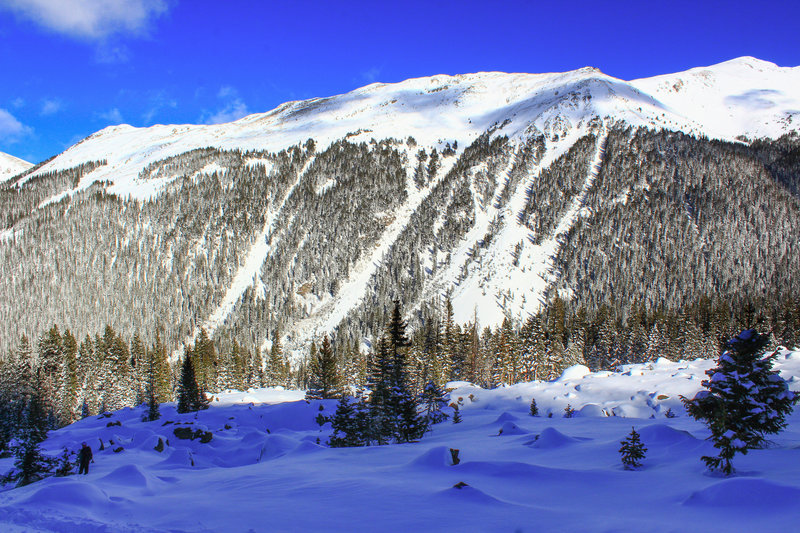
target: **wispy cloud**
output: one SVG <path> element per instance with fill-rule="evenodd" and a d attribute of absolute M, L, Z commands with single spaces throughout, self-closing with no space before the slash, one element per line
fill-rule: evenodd
<path fill-rule="evenodd" d="M 243 100 L 239 97 L 238 92 L 234 87 L 228 86 L 222 86 L 216 97 L 223 102 L 221 107 L 212 111 L 206 110 L 201 113 L 200 122 L 207 124 L 217 124 L 231 122 L 239 119 L 251 113 Z"/>
<path fill-rule="evenodd" d="M 366 82 L 371 84 L 379 81 L 379 77 L 381 73 L 381 69 L 377 67 L 373 67 L 368 70 L 361 73 L 361 79 Z"/>
<path fill-rule="evenodd" d="M 56 113 L 61 110 L 62 106 L 62 102 L 58 99 L 47 99 L 43 100 L 40 112 L 40 116 L 47 116 L 52 115 Z"/>
<path fill-rule="evenodd" d="M 23 137 L 29 135 L 33 132 L 32 128 L 23 124 L 7 110 L 0 108 L 0 140 L 13 143 L 18 141 Z"/>
<path fill-rule="evenodd" d="M 116 125 L 124 123 L 124 120 L 118 108 L 113 108 L 105 112 L 99 114 L 98 117 L 110 125 Z"/>
<path fill-rule="evenodd" d="M 152 20 L 166 13 L 169 9 L 172 0 L 3 0 L 0 7 L 15 12 L 20 16 L 51 30 L 74 37 L 92 40 L 100 40 L 115 34 L 130 34 L 139 35 L 146 34 Z"/>
<path fill-rule="evenodd" d="M 177 102 L 174 98 L 170 98 L 168 94 L 164 91 L 158 91 L 151 94 L 148 99 L 148 109 L 142 116 L 143 123 L 147 125 L 152 124 L 154 120 L 161 111 L 165 109 L 173 109 L 177 108 Z"/>

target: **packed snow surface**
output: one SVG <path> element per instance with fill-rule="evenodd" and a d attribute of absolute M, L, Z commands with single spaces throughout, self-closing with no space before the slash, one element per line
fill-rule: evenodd
<path fill-rule="evenodd" d="M 709 474 L 699 457 L 714 453 L 705 426 L 686 416 L 679 395 L 694 396 L 713 360 L 671 362 L 661 359 L 652 363 L 626 366 L 615 372 L 588 373 L 586 367 L 569 368 L 560 379 L 485 390 L 463 382 L 452 383 L 451 401 L 459 404 L 464 419 L 458 426 L 446 420 L 416 443 L 363 448 L 333 449 L 324 446 L 330 428 L 319 428 L 314 419 L 319 412 L 332 414 L 336 401 L 303 401 L 303 391 L 264 389 L 218 394 L 207 411 L 179 415 L 172 404 L 161 405 L 161 420 L 142 423 L 143 408 L 125 409 L 103 416 L 93 416 L 51 433 L 44 449 L 55 455 L 65 446 L 75 451 L 85 440 L 95 449 L 90 475 L 48 479 L 0 494 L 0 531 L 181 532 L 362 531 L 793 531 L 800 515 L 800 414 L 790 415 L 788 428 L 766 447 L 735 458 L 736 475 L 727 478 Z M 621 466 L 618 448 L 634 426 L 648 450 L 640 471 L 626 471 Z M 775 367 L 795 391 L 800 389 L 800 352 L 781 351 Z M 209 443 L 176 438 L 177 426 L 212 432 Z M 530 398 L 536 398 L 541 416 L 529 416 Z M 460 465 L 452 465 L 450 448 L 459 449 Z M 568 403 L 577 412 L 574 418 L 562 417 Z M 10 467 L 11 459 L 2 459 L 0 471 Z M 165 443 L 162 451 L 155 450 L 160 438 Z M 669 408 L 677 417 L 665 417 Z"/>

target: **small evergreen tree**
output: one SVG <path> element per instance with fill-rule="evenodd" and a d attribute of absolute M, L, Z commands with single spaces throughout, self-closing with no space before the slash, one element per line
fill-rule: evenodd
<path fill-rule="evenodd" d="M 322 417 L 321 421 L 326 421 L 331 423 L 333 431 L 328 443 L 332 447 L 347 447 L 362 446 L 368 443 L 363 431 L 363 425 L 359 420 L 359 411 L 354 401 L 346 395 L 343 395 L 338 402 L 335 414 L 331 417 Z"/>
<path fill-rule="evenodd" d="M 536 402 L 535 398 L 532 398 L 530 405 L 530 412 L 531 416 L 538 416 L 539 412 Z"/>
<path fill-rule="evenodd" d="M 58 462 L 56 467 L 55 474 L 58 477 L 65 477 L 72 474 L 74 469 L 75 465 L 73 458 L 74 453 L 64 447 L 61 455 L 58 459 Z"/>
<path fill-rule="evenodd" d="M 564 410 L 564 418 L 573 418 L 575 414 L 575 411 L 570 404 L 567 404 L 567 405 Z"/>
<path fill-rule="evenodd" d="M 736 453 L 746 454 L 750 450 L 763 444 L 766 434 L 776 434 L 786 426 L 785 418 L 791 411 L 799 396 L 788 389 L 788 385 L 777 372 L 771 370 L 777 352 L 763 358 L 769 338 L 751 329 L 741 332 L 727 343 L 727 350 L 719 356 L 716 367 L 705 372 L 711 378 L 701 383 L 707 390 L 702 390 L 691 400 L 682 398 L 689 414 L 698 420 L 704 421 L 711 431 L 711 439 L 720 454 L 716 457 L 701 457 L 711 470 L 719 469 L 727 476 L 733 471 L 731 461 Z"/>
<path fill-rule="evenodd" d="M 462 417 L 459 408 L 457 404 L 453 404 L 454 406 L 453 421 L 454 425 L 462 422 Z"/>
<path fill-rule="evenodd" d="M 439 387 L 432 381 L 427 383 L 421 397 L 421 401 L 423 408 L 423 415 L 429 427 L 434 424 L 440 423 L 448 419 L 449 415 L 442 410 L 447 405 L 446 394 L 444 390 Z"/>
<path fill-rule="evenodd" d="M 621 460 L 626 470 L 632 470 L 641 467 L 641 462 L 645 457 L 647 449 L 641 441 L 638 434 L 633 427 L 631 432 L 626 439 L 620 442 L 621 446 L 619 452 L 621 455 Z"/>

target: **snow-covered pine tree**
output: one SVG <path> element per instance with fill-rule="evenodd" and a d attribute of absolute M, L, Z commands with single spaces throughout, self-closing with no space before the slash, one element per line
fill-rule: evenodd
<path fill-rule="evenodd" d="M 539 412 L 535 397 L 533 397 L 530 404 L 530 414 L 535 417 L 538 416 Z"/>
<path fill-rule="evenodd" d="M 621 455 L 621 460 L 626 470 L 632 470 L 641 467 L 641 461 L 645 458 L 646 448 L 640 439 L 640 436 L 633 427 L 631 432 L 626 439 L 620 442 L 621 446 L 619 452 Z"/>
<path fill-rule="evenodd" d="M 779 433 L 786 425 L 785 419 L 798 399 L 778 373 L 771 370 L 777 353 L 764 357 L 765 349 L 769 341 L 769 335 L 759 335 L 755 330 L 749 329 L 741 332 L 727 343 L 727 349 L 717 358 L 717 366 L 707 371 L 709 379 L 702 382 L 706 390 L 702 390 L 692 399 L 682 399 L 690 415 L 697 419 L 705 422 L 711 431 L 711 438 L 719 452 L 717 457 L 706 456 L 702 458 L 711 470 L 720 470 L 727 476 L 733 471 L 731 461 L 737 452 L 746 454 L 748 450 L 761 446 L 765 440 L 765 435 Z"/>
<path fill-rule="evenodd" d="M 25 400 L 25 405 L 22 423 L 18 429 L 11 443 L 10 449 L 15 458 L 14 468 L 2 478 L 2 484 L 15 482 L 17 486 L 23 486 L 47 477 L 50 473 L 55 463 L 54 459 L 46 456 L 42 453 L 41 444 L 46 439 L 49 423 L 46 402 L 42 396 L 44 379 L 42 369 L 39 368 L 34 379 L 34 384 L 30 393 Z"/>
<path fill-rule="evenodd" d="M 427 431 L 426 421 L 419 415 L 417 401 L 410 389 L 408 381 L 407 358 L 408 348 L 412 345 L 406 334 L 406 323 L 402 317 L 402 309 L 399 300 L 395 300 L 393 309 L 387 329 L 387 337 L 391 366 L 391 375 L 389 404 L 391 414 L 394 419 L 394 433 L 398 442 L 409 442 L 419 438 Z"/>

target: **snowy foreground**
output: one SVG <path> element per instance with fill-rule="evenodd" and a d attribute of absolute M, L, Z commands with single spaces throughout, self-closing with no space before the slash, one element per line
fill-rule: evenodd
<path fill-rule="evenodd" d="M 672 362 L 661 360 L 652 364 L 627 366 L 617 373 L 587 373 L 584 367 L 572 367 L 557 382 L 533 382 L 489 391 L 459 383 L 450 398 L 463 404 L 463 423 L 441 423 L 418 443 L 364 448 L 332 449 L 316 444 L 328 436 L 314 421 L 321 405 L 331 415 L 335 401 L 305 403 L 302 392 L 267 389 L 219 395 L 207 412 L 176 415 L 174 405 L 163 405 L 161 421 L 141 423 L 143 408 L 125 409 L 104 417 L 90 417 L 50 434 L 45 449 L 55 455 L 64 445 L 76 450 L 85 439 L 94 448 L 95 462 L 89 475 L 50 479 L 0 494 L 0 532 L 76 531 L 85 532 L 180 531 L 449 531 L 797 531 L 800 518 L 800 410 L 790 416 L 788 429 L 773 439 L 771 446 L 734 459 L 737 474 L 728 479 L 709 474 L 699 456 L 714 453 L 705 427 L 686 416 L 678 395 L 693 396 L 713 361 Z M 641 471 L 623 471 L 617 449 L 634 425 L 648 449 Z M 794 391 L 800 389 L 800 352 L 783 352 L 775 365 Z M 172 430 L 185 424 L 214 433 L 209 443 L 177 439 Z M 529 416 L 530 398 L 535 396 L 542 416 Z M 449 448 L 460 449 L 461 464 L 452 466 Z M 577 410 L 575 418 L 562 417 L 567 403 Z M 160 437 L 170 442 L 161 453 L 154 450 Z M 3 459 L 0 470 L 10 467 L 11 459 Z M 669 408 L 679 417 L 664 417 Z"/>

